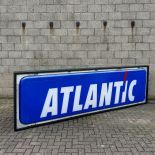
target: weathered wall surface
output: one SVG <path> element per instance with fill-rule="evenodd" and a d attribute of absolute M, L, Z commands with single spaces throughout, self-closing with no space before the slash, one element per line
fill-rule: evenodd
<path fill-rule="evenodd" d="M 16 71 L 64 68 L 76 68 L 80 66 L 85 67 L 103 66 L 138 65 L 143 64 L 150 65 L 150 81 L 149 96 L 154 98 L 155 94 L 155 15 L 155 0 L 0 0 L 0 96 L 13 96 L 13 72 Z M 50 30 L 49 22 L 53 22 L 53 29 Z M 80 22 L 80 26 L 77 30 L 76 25 L 77 20 Z M 135 27 L 131 28 L 131 21 L 135 21 Z M 22 22 L 26 23 L 25 29 L 22 29 Z M 103 27 L 103 21 L 107 21 L 107 26 Z"/>

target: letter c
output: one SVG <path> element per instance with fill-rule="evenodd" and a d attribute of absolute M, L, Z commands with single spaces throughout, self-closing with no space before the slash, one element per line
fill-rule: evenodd
<path fill-rule="evenodd" d="M 133 80 L 130 85 L 129 87 L 128 96 L 130 101 L 134 101 L 135 97 L 134 95 L 133 97 L 133 87 L 137 84 L 137 80 Z"/>

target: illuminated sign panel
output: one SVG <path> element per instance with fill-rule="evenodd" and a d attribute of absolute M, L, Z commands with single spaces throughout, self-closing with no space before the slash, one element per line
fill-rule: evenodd
<path fill-rule="evenodd" d="M 68 70 L 40 72 L 21 72 L 15 73 L 14 79 L 15 81 L 15 130 L 18 130 L 47 123 L 54 122 L 64 119 L 70 118 L 97 112 L 129 106 L 139 104 L 146 103 L 147 98 L 148 76 L 148 66 L 139 66 L 137 67 L 128 67 L 108 68 L 104 69 L 100 68 L 87 69 L 75 70 Z"/>

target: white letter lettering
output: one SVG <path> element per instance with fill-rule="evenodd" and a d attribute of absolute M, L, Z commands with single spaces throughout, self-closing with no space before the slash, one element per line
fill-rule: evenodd
<path fill-rule="evenodd" d="M 81 87 L 83 86 L 76 86 L 75 94 L 73 107 L 73 111 L 78 111 L 82 110 L 82 105 L 80 105 L 79 101 L 80 103 L 80 101 Z"/>
<path fill-rule="evenodd" d="M 123 86 L 123 81 L 117 81 L 119 82 L 115 82 L 114 85 L 116 88 L 115 100 L 115 104 L 118 104 L 119 102 L 120 91 L 120 87 Z"/>
<path fill-rule="evenodd" d="M 109 86 L 108 88 L 107 83 L 102 83 L 102 85 L 100 97 L 99 107 L 103 106 L 105 100 L 105 105 L 110 105 L 112 92 L 113 82 L 111 82 L 110 81 Z"/>
<path fill-rule="evenodd" d="M 134 101 L 135 96 L 133 96 L 133 87 L 137 84 L 137 80 L 133 80 L 130 85 L 129 88 L 128 96 L 130 101 Z"/>
<path fill-rule="evenodd" d="M 123 93 L 122 94 L 122 102 L 123 104 L 126 100 L 127 89 L 128 81 L 126 81 L 125 84 L 125 88 Z"/>
<path fill-rule="evenodd" d="M 74 88 L 73 86 L 69 87 L 62 87 L 61 89 L 61 93 L 64 93 L 62 106 L 61 113 L 62 114 L 67 113 L 69 100 L 70 95 L 71 91 L 72 93 Z"/>
<path fill-rule="evenodd" d="M 91 84 L 89 88 L 87 96 L 86 101 L 84 108 L 84 109 L 88 109 L 90 105 L 91 106 L 93 107 L 91 108 L 95 108 L 97 105 L 97 84 Z"/>
<path fill-rule="evenodd" d="M 50 115 L 57 115 L 58 113 L 58 89 L 56 88 L 51 88 L 53 89 L 49 89 L 47 95 L 44 105 L 42 112 L 40 117 L 42 118 L 43 117 L 47 117 L 47 114 L 50 113 L 52 114 Z M 49 105 L 52 103 L 52 106 Z"/>

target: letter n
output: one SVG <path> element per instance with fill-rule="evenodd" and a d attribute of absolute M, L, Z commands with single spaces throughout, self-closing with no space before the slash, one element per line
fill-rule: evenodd
<path fill-rule="evenodd" d="M 102 85 L 100 97 L 99 107 L 102 107 L 104 104 L 105 101 L 105 105 L 110 105 L 112 93 L 113 82 L 111 82 L 110 82 L 108 87 L 107 84 L 108 83 L 102 83 Z"/>

